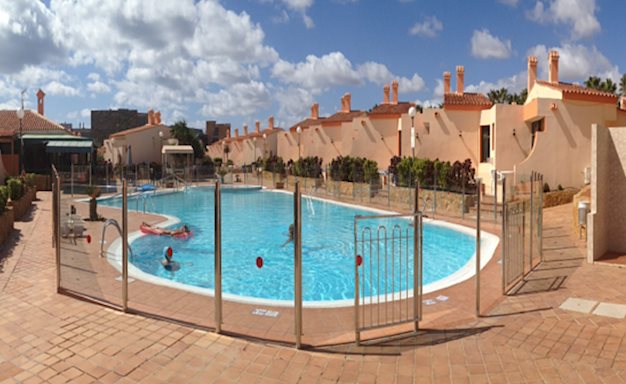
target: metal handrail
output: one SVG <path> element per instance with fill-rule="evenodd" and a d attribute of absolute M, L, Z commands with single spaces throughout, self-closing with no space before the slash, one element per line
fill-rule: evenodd
<path fill-rule="evenodd" d="M 103 224 L 102 235 L 100 245 L 101 243 L 100 253 L 100 257 L 104 257 L 104 237 L 106 232 L 106 228 L 111 225 L 115 227 L 120 235 L 121 236 L 123 236 L 122 229 L 119 224 L 117 220 L 110 218 L 112 219 L 107 219 Z M 133 256 L 132 249 L 129 244 L 128 249 L 131 256 L 132 258 Z"/>

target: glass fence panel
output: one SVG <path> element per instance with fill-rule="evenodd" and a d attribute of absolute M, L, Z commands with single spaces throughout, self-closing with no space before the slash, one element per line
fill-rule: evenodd
<path fill-rule="evenodd" d="M 222 277 L 223 299 L 223 329 L 228 332 L 290 343 L 294 342 L 294 227 L 294 203 L 293 194 L 252 188 L 246 189 L 224 186 L 221 193 L 222 225 Z"/>
<path fill-rule="evenodd" d="M 215 324 L 214 320 L 213 287 L 213 189 L 208 187 L 200 187 L 187 189 L 169 190 L 129 189 L 128 202 L 129 267 L 128 305 L 130 309 L 203 327 L 213 328 Z"/>
<path fill-rule="evenodd" d="M 122 302 L 121 258 L 117 255 L 121 249 L 121 233 L 118 229 L 116 223 L 121 227 L 123 211 L 102 206 L 101 202 L 108 198 L 119 198 L 119 191 L 109 186 L 72 182 L 61 184 L 59 225 L 60 237 L 60 284 L 63 289 L 102 301 L 121 306 Z"/>

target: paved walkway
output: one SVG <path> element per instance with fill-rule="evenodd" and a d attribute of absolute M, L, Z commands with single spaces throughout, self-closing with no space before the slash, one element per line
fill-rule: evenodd
<path fill-rule="evenodd" d="M 546 209 L 544 245 L 546 260 L 530 277 L 518 296 L 506 298 L 486 316 L 454 329 L 426 330 L 420 337 L 411 337 L 360 349 L 363 354 L 343 354 L 340 347 L 324 351 L 302 351 L 204 332 L 170 323 L 122 313 L 55 293 L 54 253 L 51 247 L 50 194 L 41 191 L 30 221 L 16 223 L 15 238 L 0 253 L 0 382 L 33 382 L 208 383 L 212 382 L 305 383 L 357 382 L 362 383 L 584 383 L 626 383 L 626 324 L 624 320 L 558 309 L 562 302 L 571 297 L 626 304 L 626 269 L 584 264 L 582 245 L 569 236 L 571 212 L 568 206 Z"/>

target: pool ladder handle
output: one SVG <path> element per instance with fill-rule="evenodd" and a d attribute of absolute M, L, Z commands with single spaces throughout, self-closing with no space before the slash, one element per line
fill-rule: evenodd
<path fill-rule="evenodd" d="M 101 241 L 100 244 L 101 244 L 100 251 L 100 257 L 104 257 L 104 251 L 103 249 L 106 230 L 109 226 L 113 226 L 117 229 L 120 236 L 122 236 L 122 230 L 117 220 L 111 218 L 106 220 L 103 224 Z M 133 256 L 132 249 L 129 244 L 128 248 L 130 257 L 132 258 Z"/>

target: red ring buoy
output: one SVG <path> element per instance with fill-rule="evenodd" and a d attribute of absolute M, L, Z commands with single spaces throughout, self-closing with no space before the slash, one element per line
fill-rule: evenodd
<path fill-rule="evenodd" d="M 256 265 L 259 269 L 263 267 L 263 258 L 261 257 L 257 257 L 256 260 Z"/>
<path fill-rule="evenodd" d="M 356 259 L 357 265 L 358 266 L 360 267 L 362 264 L 363 260 L 361 255 L 357 255 Z"/>
<path fill-rule="evenodd" d="M 167 250 L 167 255 L 168 257 L 172 257 L 173 253 L 173 249 L 170 247 L 168 247 Z"/>
<path fill-rule="evenodd" d="M 91 235 L 87 235 L 86 238 L 87 243 L 90 244 L 91 242 Z"/>

